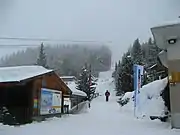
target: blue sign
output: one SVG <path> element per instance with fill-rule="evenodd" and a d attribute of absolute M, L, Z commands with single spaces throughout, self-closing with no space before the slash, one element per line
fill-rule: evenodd
<path fill-rule="evenodd" d="M 41 115 L 45 114 L 49 114 L 49 110 L 51 110 L 52 106 L 53 97 L 53 93 L 50 91 L 45 90 L 47 89 L 41 89 L 41 105 L 40 114 L 43 114 Z"/>
<path fill-rule="evenodd" d="M 47 107 L 52 106 L 52 102 L 53 94 L 52 96 L 53 93 L 49 91 L 46 91 L 42 90 L 41 93 L 41 107 Z"/>
<path fill-rule="evenodd" d="M 140 92 L 140 90 L 142 82 L 142 77 L 141 77 L 143 74 L 143 66 L 139 65 L 135 65 L 133 66 L 134 78 L 134 115 L 136 115 L 136 109 L 137 105 L 138 101 L 137 103 L 138 99 L 138 95 Z"/>

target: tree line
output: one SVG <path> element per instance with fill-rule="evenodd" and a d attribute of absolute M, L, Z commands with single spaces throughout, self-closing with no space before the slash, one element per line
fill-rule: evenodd
<path fill-rule="evenodd" d="M 32 65 L 41 65 L 45 67 L 46 68 L 53 69 L 57 72 L 56 73 L 62 76 L 64 75 L 71 76 L 78 76 L 78 75 L 81 71 L 81 70 L 85 63 L 90 63 L 92 66 L 92 73 L 97 77 L 99 72 L 109 70 L 111 66 L 111 51 L 107 46 L 103 45 L 96 46 L 94 45 L 89 46 L 87 45 L 80 45 L 76 44 L 68 45 L 51 45 L 53 46 L 48 45 L 48 46 L 42 43 L 39 47 L 35 48 L 27 48 L 26 50 L 22 50 L 5 57 L 1 58 L 0 62 L 0 66 L 3 67 L 11 66 Z"/>
<path fill-rule="evenodd" d="M 150 38 L 149 39 L 147 42 L 141 43 L 140 43 L 139 39 L 137 39 L 133 42 L 132 46 L 129 47 L 126 53 L 124 53 L 121 59 L 115 65 L 115 70 L 113 74 L 114 79 L 115 77 L 116 95 L 118 95 L 118 96 L 127 92 L 132 92 L 134 88 L 133 87 L 133 65 L 135 64 L 144 66 L 145 73 L 141 80 L 143 80 L 142 85 L 146 84 L 149 82 L 153 81 L 152 77 L 155 74 L 151 75 L 152 70 L 154 70 L 154 73 L 157 73 L 158 69 L 163 67 L 158 58 L 158 55 L 161 51 L 161 49 L 157 47 L 154 41 Z M 157 68 L 148 70 L 151 66 L 156 65 L 156 64 L 159 65 Z M 166 74 L 163 76 L 167 76 L 167 70 L 162 74 Z"/>

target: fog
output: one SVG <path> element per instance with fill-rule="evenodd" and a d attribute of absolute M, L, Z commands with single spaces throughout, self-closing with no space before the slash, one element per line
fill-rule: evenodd
<path fill-rule="evenodd" d="M 105 43 L 110 46 L 113 52 L 113 60 L 119 60 L 122 54 L 136 38 L 140 38 L 140 41 L 146 41 L 151 35 L 150 28 L 154 26 L 166 22 L 164 21 L 178 20 L 178 16 L 180 15 L 180 0 L 75 0 L 13 0 L 0 0 L 0 36 L 17 37 L 42 38 L 49 38 L 65 40 L 93 41 L 97 41 L 101 43 Z M 0 56 L 3 56 L 21 48 L 18 47 L 14 48 L 0 47 Z M 0 44 L 10 43 L 13 44 L 27 44 L 27 42 L 19 42 L 0 40 Z"/>

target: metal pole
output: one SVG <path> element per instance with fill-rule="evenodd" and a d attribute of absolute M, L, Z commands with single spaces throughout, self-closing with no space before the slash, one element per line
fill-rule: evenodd
<path fill-rule="evenodd" d="M 89 66 L 89 94 L 88 95 L 90 100 L 90 96 L 91 84 L 91 63 Z"/>
<path fill-rule="evenodd" d="M 89 109 L 90 107 L 90 96 L 91 84 L 91 63 L 89 66 L 89 89 L 88 93 L 89 105 Z"/>

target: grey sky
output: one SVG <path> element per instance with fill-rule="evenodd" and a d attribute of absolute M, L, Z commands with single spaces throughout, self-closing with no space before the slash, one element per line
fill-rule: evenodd
<path fill-rule="evenodd" d="M 180 14 L 180 0 L 0 0 L 0 36 L 23 37 L 50 38 L 54 38 L 70 40 L 91 40 L 103 42 L 112 41 L 112 43 L 110 44 L 113 51 L 113 59 L 119 59 L 123 52 L 127 49 L 134 39 L 138 37 L 141 41 L 145 41 L 151 35 L 150 31 L 150 27 L 171 20 L 176 20 Z M 1 56 L 8 53 L 18 49 L 14 48 L 7 52 L 8 48 L 0 48 Z M 0 40 L 0 44 L 4 44 L 4 41 Z"/>

